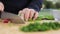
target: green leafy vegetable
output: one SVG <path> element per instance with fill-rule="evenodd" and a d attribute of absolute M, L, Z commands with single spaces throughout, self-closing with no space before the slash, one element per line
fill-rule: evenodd
<path fill-rule="evenodd" d="M 48 22 L 50 23 L 46 22 L 45 22 L 41 24 L 37 22 L 35 23 L 31 23 L 28 25 L 21 28 L 22 31 L 27 32 L 34 32 L 43 31 L 52 30 L 50 29 L 55 30 L 56 30 L 60 28 L 60 23 L 56 22 Z"/>

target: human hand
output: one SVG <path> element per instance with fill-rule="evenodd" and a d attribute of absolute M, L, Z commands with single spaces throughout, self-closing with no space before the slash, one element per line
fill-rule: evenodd
<path fill-rule="evenodd" d="M 20 13 L 18 15 L 22 17 L 24 20 L 29 21 L 27 20 L 31 19 L 35 20 L 38 16 L 38 12 L 33 9 L 26 8 L 24 9 L 18 12 Z"/>
<path fill-rule="evenodd" d="M 2 2 L 0 2 L 0 11 L 4 11 L 4 6 Z"/>

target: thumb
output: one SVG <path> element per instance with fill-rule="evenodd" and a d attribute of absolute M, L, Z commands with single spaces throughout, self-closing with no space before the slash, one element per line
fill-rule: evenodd
<path fill-rule="evenodd" d="M 20 17 L 20 18 L 24 20 L 24 16 L 23 11 L 19 11 L 18 17 L 19 15 Z"/>

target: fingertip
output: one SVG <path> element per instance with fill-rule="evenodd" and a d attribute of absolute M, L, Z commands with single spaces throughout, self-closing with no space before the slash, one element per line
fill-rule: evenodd
<path fill-rule="evenodd" d="M 34 16 L 33 20 L 36 20 L 38 16 L 38 15 L 37 11 Z"/>
<path fill-rule="evenodd" d="M 25 21 L 28 21 L 28 19 L 25 19 Z"/>
<path fill-rule="evenodd" d="M 33 21 L 37 19 L 35 18 L 33 18 Z"/>

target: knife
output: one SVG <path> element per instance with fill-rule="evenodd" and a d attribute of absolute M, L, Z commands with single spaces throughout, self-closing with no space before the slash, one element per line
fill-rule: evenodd
<path fill-rule="evenodd" d="M 22 24 L 26 22 L 19 16 L 15 14 L 7 12 L 3 11 L 5 12 L 0 12 L 1 16 L 0 14 L 1 19 L 6 19 L 6 18 L 11 20 L 12 23 L 20 24 L 18 23 Z"/>

